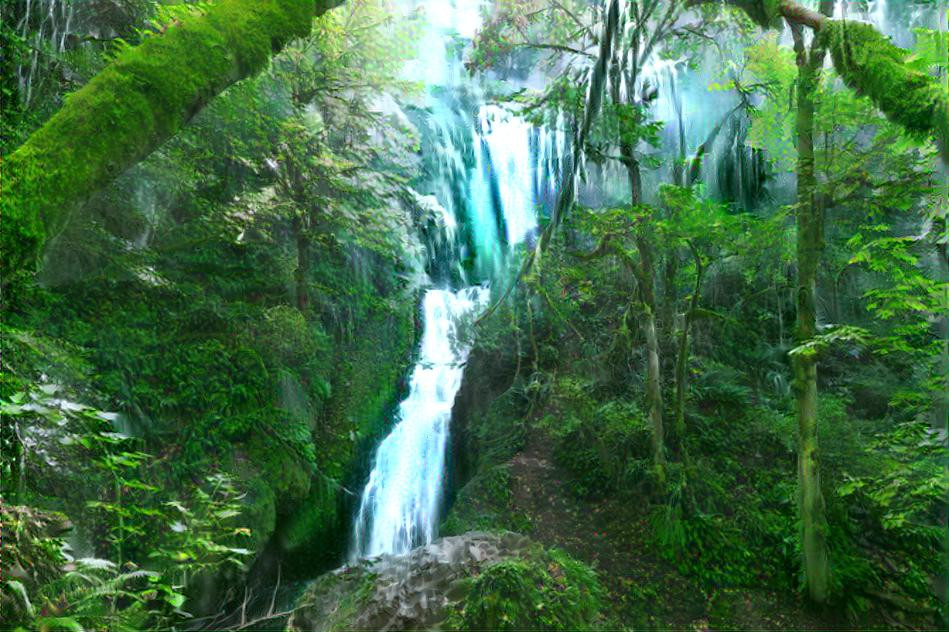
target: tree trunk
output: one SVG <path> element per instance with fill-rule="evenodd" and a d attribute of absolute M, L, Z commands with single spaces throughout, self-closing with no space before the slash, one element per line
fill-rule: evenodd
<path fill-rule="evenodd" d="M 797 300 L 796 341 L 801 345 L 811 340 L 817 333 L 815 300 L 817 276 L 823 245 L 823 210 L 816 195 L 815 159 L 813 142 L 815 98 L 825 54 L 816 37 L 809 53 L 804 47 L 802 28 L 792 26 L 799 75 L 797 85 L 798 102 L 796 127 L 798 151 L 797 174 Z M 792 357 L 796 413 L 798 429 L 798 499 L 804 574 L 809 596 L 815 603 L 825 603 L 828 599 L 830 575 L 825 508 L 821 487 L 818 441 L 818 409 L 817 358 L 813 354 L 795 353 Z"/>
<path fill-rule="evenodd" d="M 122 53 L 78 92 L 70 95 L 61 109 L 5 160 L 0 211 L 4 221 L 0 241 L 0 272 L 6 285 L 14 273 L 32 267 L 44 243 L 64 226 L 76 205 L 148 155 L 169 138 L 210 101 L 230 85 L 257 72 L 291 40 L 308 35 L 314 17 L 339 4 L 340 0 L 221 0 L 198 14 Z"/>
<path fill-rule="evenodd" d="M 635 240 L 639 256 L 638 273 L 639 291 L 644 314 L 642 327 L 647 347 L 647 377 L 646 392 L 650 423 L 652 429 L 653 459 L 659 481 L 665 482 L 665 446 L 661 381 L 661 369 L 659 339 L 656 324 L 655 269 L 652 246 L 640 227 Z M 629 181 L 631 189 L 631 200 L 634 208 L 642 204 L 642 181 L 638 162 L 634 158 L 632 148 L 624 145 L 620 148 L 626 162 Z"/>
<path fill-rule="evenodd" d="M 660 376 L 660 359 L 658 337 L 656 329 L 654 313 L 651 307 L 644 301 L 644 320 L 643 329 L 647 344 L 647 398 L 649 409 L 649 417 L 652 430 L 653 455 L 654 461 L 660 481 L 664 480 L 665 459 L 664 432 L 662 409 L 662 400 Z"/>
<path fill-rule="evenodd" d="M 698 306 L 705 269 L 698 251 L 690 241 L 689 246 L 696 264 L 696 278 L 691 298 L 682 319 L 679 335 L 675 372 L 675 384 L 674 427 L 675 440 L 681 454 L 685 454 L 685 449 L 683 444 L 685 433 L 685 412 L 686 394 L 688 383 L 688 364 L 690 352 L 690 333 L 695 314 Z"/>
<path fill-rule="evenodd" d="M 310 267 L 310 238 L 305 229 L 303 219 L 296 216 L 293 221 L 293 229 L 296 241 L 298 265 L 294 273 L 296 290 L 296 300 L 299 311 L 305 314 L 308 310 L 310 304 L 309 295 L 308 274 Z"/>

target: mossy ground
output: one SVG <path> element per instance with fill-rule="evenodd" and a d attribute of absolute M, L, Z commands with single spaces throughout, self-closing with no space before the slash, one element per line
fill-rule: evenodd
<path fill-rule="evenodd" d="M 675 564 L 664 558 L 656 546 L 652 508 L 647 498 L 616 494 L 579 496 L 576 476 L 558 462 L 556 441 L 541 422 L 544 411 L 537 411 L 527 421 L 524 447 L 502 464 L 488 466 L 461 490 L 442 528 L 454 533 L 470 529 L 515 528 L 543 545 L 558 548 L 595 569 L 605 588 L 605 617 L 627 628 L 653 630 L 678 629 L 821 629 L 846 627 L 846 621 L 833 613 L 811 612 L 801 599 L 777 588 L 716 588 L 680 572 Z M 510 424 L 525 425 L 525 419 L 509 419 Z"/>

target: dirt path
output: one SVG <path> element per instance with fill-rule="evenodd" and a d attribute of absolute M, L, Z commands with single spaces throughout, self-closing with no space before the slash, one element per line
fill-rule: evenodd
<path fill-rule="evenodd" d="M 647 538 L 650 531 L 646 516 L 649 509 L 645 502 L 578 499 L 569 489 L 570 475 L 554 462 L 552 443 L 537 429 L 530 432 L 525 450 L 511 458 L 510 469 L 514 510 L 524 514 L 531 526 L 531 536 L 546 545 L 557 546 L 597 569 L 624 624 L 639 629 L 684 630 L 739 629 L 833 629 L 841 626 L 809 612 L 799 603 L 767 590 L 717 591 L 707 592 L 695 582 L 679 574 L 670 563 L 652 554 Z"/>

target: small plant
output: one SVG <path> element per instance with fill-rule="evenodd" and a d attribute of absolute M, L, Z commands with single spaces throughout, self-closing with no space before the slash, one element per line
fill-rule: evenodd
<path fill-rule="evenodd" d="M 58 385 L 45 384 L 0 403 L 0 413 L 22 441 L 20 453 L 28 467 L 39 473 L 62 462 L 91 464 L 80 475 L 101 483 L 99 496 L 76 509 L 105 535 L 102 553 L 113 559 L 74 558 L 61 536 L 72 526 L 64 515 L 15 506 L 3 506 L 2 575 L 2 603 L 13 615 L 14 624 L 25 630 L 133 630 L 167 628 L 191 616 L 184 610 L 187 589 L 198 575 L 230 569 L 242 569 L 249 550 L 232 545 L 251 531 L 235 524 L 242 497 L 229 477 L 215 472 L 208 476 L 204 486 L 196 485 L 187 501 L 161 500 L 157 486 L 143 482 L 153 457 L 134 448 L 135 440 L 113 430 L 117 415 L 63 398 Z"/>

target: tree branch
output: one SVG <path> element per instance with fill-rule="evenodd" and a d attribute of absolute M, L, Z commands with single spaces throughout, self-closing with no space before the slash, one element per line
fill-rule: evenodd
<path fill-rule="evenodd" d="M 46 241 L 59 232 L 79 203 L 143 159 L 179 130 L 198 112 L 227 87 L 260 71 L 272 57 L 291 41 L 309 35 L 313 17 L 343 3 L 339 0 L 220 0 L 201 15 L 196 15 L 126 51 L 66 101 L 60 110 L 4 161 L 0 209 L 4 224 L 0 239 L 0 272 L 4 286 L 9 284 L 11 274 L 32 267 Z"/>

